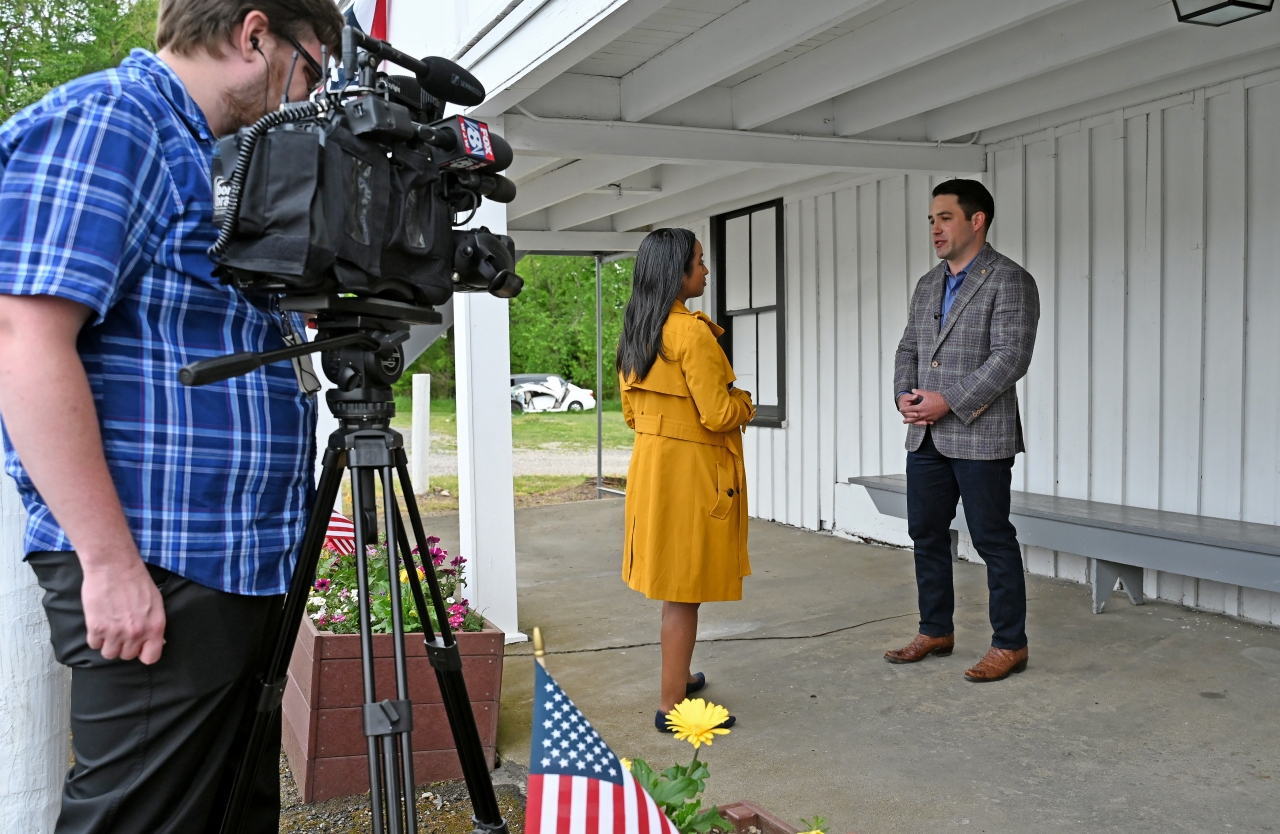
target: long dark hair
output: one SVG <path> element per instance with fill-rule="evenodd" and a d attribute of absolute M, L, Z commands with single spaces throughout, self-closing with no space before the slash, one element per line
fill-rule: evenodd
<path fill-rule="evenodd" d="M 616 368 L 625 379 L 644 379 L 663 350 L 662 339 L 663 327 L 682 286 L 683 278 L 692 271 L 696 238 L 692 231 L 680 228 L 661 228 L 649 233 L 639 246 L 634 269 L 632 294 L 625 310 L 623 326 L 616 354 Z"/>

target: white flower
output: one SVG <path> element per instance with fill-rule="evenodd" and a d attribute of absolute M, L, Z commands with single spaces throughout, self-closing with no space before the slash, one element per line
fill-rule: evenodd
<path fill-rule="evenodd" d="M 453 597 L 449 597 L 447 598 L 446 599 L 446 603 L 451 605 L 455 604 L 455 600 Z"/>

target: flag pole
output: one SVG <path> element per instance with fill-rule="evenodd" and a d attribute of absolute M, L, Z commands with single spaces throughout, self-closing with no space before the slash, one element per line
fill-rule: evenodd
<path fill-rule="evenodd" d="M 545 659 L 546 654 L 544 642 L 540 628 L 535 626 L 532 633 L 532 640 L 533 644 L 535 661 L 545 669 L 546 668 Z"/>

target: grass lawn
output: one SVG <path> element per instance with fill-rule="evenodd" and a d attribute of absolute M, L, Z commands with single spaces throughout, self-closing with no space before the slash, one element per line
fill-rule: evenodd
<path fill-rule="evenodd" d="M 577 450 L 594 449 L 596 444 L 597 420 L 595 411 L 580 412 L 512 414 L 512 436 L 514 449 L 536 449 L 547 448 Z M 431 404 L 431 441 L 433 450 L 445 452 L 456 448 L 456 402 L 452 400 L 433 400 Z M 635 433 L 625 425 L 619 402 L 604 402 L 604 447 L 614 449 L 632 448 Z M 397 417 L 392 421 L 395 428 L 407 432 L 412 426 L 412 404 L 408 397 L 397 398 Z"/>
<path fill-rule="evenodd" d="M 535 506 L 596 498 L 595 477 L 547 475 L 514 476 L 513 483 L 516 507 Z M 430 493 L 418 497 L 419 508 L 424 514 L 456 512 L 459 507 L 457 494 L 458 476 L 432 476 L 430 483 Z M 615 489 L 625 489 L 625 478 L 606 477 L 605 485 Z"/>

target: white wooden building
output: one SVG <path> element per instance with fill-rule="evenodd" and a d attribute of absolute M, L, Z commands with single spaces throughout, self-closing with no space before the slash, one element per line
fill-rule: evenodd
<path fill-rule="evenodd" d="M 1173 2 L 1138 0 L 464 0 L 430 4 L 396 0 L 391 7 L 391 38 L 407 49 L 451 56 L 485 82 L 491 98 L 473 112 L 501 128 L 518 153 L 510 174 L 521 188 L 505 219 L 521 250 L 605 253 L 633 248 L 652 227 L 681 224 L 696 231 L 711 257 L 714 277 L 703 308 L 732 329 L 733 363 L 768 413 L 746 438 L 752 515 L 810 529 L 907 544 L 904 520 L 882 515 L 851 477 L 904 472 L 903 427 L 892 403 L 892 363 L 914 284 L 934 263 L 925 217 L 932 185 L 955 174 L 982 179 L 997 197 L 992 243 L 1037 277 L 1043 309 L 1033 366 L 1020 388 L 1028 451 L 1015 468 L 1015 490 L 1272 525 L 1280 524 L 1280 314 L 1280 14 L 1264 14 L 1217 29 L 1179 21 Z M 1280 593 L 1146 570 L 1146 595 L 1280 625 Z M 1027 546 L 1026 565 L 1034 573 L 1086 581 L 1085 557 Z"/>

